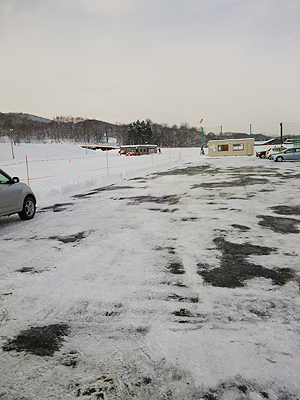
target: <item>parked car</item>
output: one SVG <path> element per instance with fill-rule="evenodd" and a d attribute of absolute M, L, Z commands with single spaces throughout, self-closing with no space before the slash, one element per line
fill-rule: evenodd
<path fill-rule="evenodd" d="M 24 220 L 29 220 L 33 218 L 35 214 L 36 210 L 36 198 L 29 186 L 24 183 L 20 182 L 18 177 L 10 177 L 7 173 L 0 169 L 0 216 L 6 216 L 11 214 L 18 213 L 20 218 Z"/>
<path fill-rule="evenodd" d="M 300 148 L 289 148 L 291 149 L 287 149 L 282 152 L 281 153 L 272 155 L 269 159 L 277 162 L 286 161 L 300 161 Z"/>
<path fill-rule="evenodd" d="M 266 158 L 268 158 L 272 155 L 277 153 L 281 153 L 282 151 L 286 150 L 286 147 L 276 147 L 269 149 L 266 153 Z"/>
<path fill-rule="evenodd" d="M 269 148 L 268 150 L 260 151 L 261 152 L 256 152 L 256 157 L 265 158 L 266 158 L 266 152 L 270 150 Z"/>

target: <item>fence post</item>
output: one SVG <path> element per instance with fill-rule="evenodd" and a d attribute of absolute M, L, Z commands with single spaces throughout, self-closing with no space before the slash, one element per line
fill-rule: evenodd
<path fill-rule="evenodd" d="M 13 140 L 11 140 L 11 144 L 12 156 L 14 160 L 15 157 L 13 147 Z"/>

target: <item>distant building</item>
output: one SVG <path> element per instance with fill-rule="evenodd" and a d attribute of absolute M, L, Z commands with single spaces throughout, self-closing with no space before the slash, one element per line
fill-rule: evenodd
<path fill-rule="evenodd" d="M 266 141 L 265 144 L 268 145 L 272 145 L 281 144 L 281 138 L 279 137 L 275 138 L 273 138 Z"/>
<path fill-rule="evenodd" d="M 213 157 L 216 156 L 250 156 L 254 155 L 254 138 L 244 138 L 242 139 L 238 139 L 216 140 L 212 140 L 208 141 L 208 155 Z"/>
<path fill-rule="evenodd" d="M 157 145 L 123 145 L 125 146 L 120 146 L 120 154 L 125 154 L 125 155 L 129 154 L 136 155 L 142 155 L 154 153 L 157 153 Z"/>

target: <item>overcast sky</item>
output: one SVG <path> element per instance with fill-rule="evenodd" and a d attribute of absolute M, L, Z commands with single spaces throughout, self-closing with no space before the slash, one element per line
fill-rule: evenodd
<path fill-rule="evenodd" d="M 0 112 L 16 111 L 30 113 L 50 118 L 60 115 L 68 115 L 99 119 L 114 123 L 125 123 L 148 118 L 157 123 L 178 124 L 187 122 L 190 126 L 198 126 L 202 117 L 204 126 L 294 122 L 300 122 L 300 0 L 0 0 L 0 39 L 1 43 L 0 92 Z"/>

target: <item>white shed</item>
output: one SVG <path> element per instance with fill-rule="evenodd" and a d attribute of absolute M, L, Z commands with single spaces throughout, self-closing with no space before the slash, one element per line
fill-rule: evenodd
<path fill-rule="evenodd" d="M 214 156 L 246 156 L 244 155 L 250 156 L 254 155 L 254 138 L 241 138 L 243 139 L 238 139 L 216 140 L 210 140 L 208 143 L 208 155 L 213 157 Z"/>

